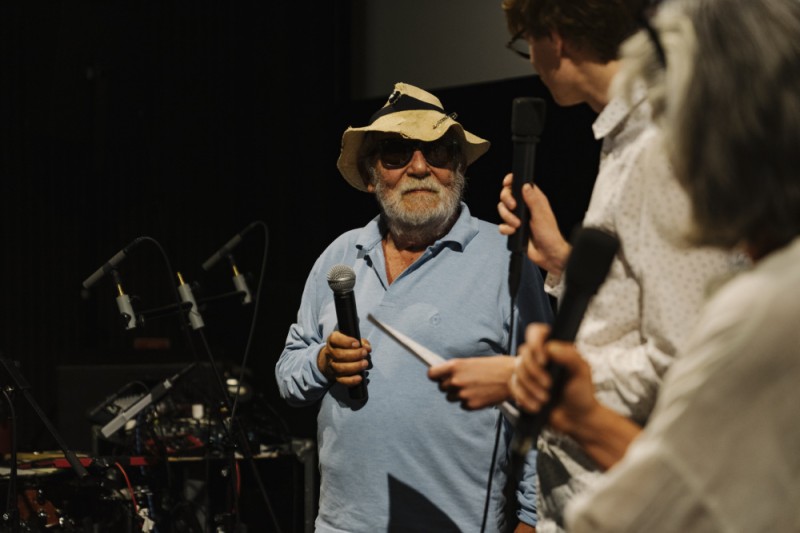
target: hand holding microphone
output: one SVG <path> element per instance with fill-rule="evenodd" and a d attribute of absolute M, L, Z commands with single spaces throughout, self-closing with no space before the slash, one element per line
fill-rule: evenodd
<path fill-rule="evenodd" d="M 587 227 L 582 229 L 577 233 L 572 251 L 565 270 L 565 287 L 554 322 L 548 339 L 573 342 L 590 301 L 599 289 L 608 274 L 613 259 L 619 246 L 619 242 L 616 237 L 599 229 Z M 513 453 L 524 456 L 533 445 L 542 429 L 546 424 L 554 405 L 558 403 L 562 389 L 568 377 L 568 370 L 551 360 L 546 363 L 546 370 L 552 383 L 550 390 L 550 397 L 537 414 L 521 413 L 512 444 Z"/>
<path fill-rule="evenodd" d="M 364 400 L 368 398 L 364 363 L 371 349 L 368 343 L 362 345 L 360 334 L 358 316 L 353 288 L 356 280 L 355 272 L 347 265 L 334 265 L 327 274 L 328 283 L 333 292 L 338 324 L 338 332 L 334 332 L 328 337 L 326 346 L 320 351 L 318 358 L 318 366 L 323 373 L 348 387 L 350 398 L 356 400 Z"/>

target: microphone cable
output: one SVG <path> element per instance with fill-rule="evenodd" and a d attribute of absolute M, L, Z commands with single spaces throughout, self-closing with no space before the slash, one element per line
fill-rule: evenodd
<path fill-rule="evenodd" d="M 493 450 L 488 479 L 481 527 L 480 532 L 484 533 L 487 525 L 489 508 L 490 506 L 493 481 L 502 430 L 505 422 L 503 413 L 499 411 Z M 506 525 L 507 530 L 510 526 L 510 520 L 509 519 L 513 517 L 511 499 L 515 495 L 513 478 L 519 477 L 514 472 L 514 465 L 510 462 L 504 491 L 506 499 L 505 503 Z M 516 326 L 515 312 L 516 306 L 516 294 L 510 294 L 509 335 L 508 342 L 506 348 L 506 353 L 512 355 Z"/>
<path fill-rule="evenodd" d="M 259 227 L 263 230 L 264 242 L 259 275 L 253 305 L 253 312 L 237 381 L 232 405 L 228 398 L 228 389 L 215 369 L 216 374 L 223 393 L 223 398 L 229 410 L 229 422 L 231 426 L 235 424 L 235 429 L 239 435 L 245 458 L 251 468 L 260 493 L 277 533 L 281 533 L 281 529 L 262 479 L 259 473 L 249 446 L 246 433 L 236 417 L 241 395 L 241 385 L 245 376 L 249 355 L 252 347 L 261 300 L 269 247 L 269 231 L 267 225 L 262 221 L 258 220 L 248 225 L 246 229 L 238 235 L 242 235 L 255 227 Z M 200 334 L 213 365 L 213 357 L 208 343 L 204 334 L 200 328 Z M 227 426 L 226 431 L 230 435 L 232 428 Z M 231 472 L 232 479 L 236 479 L 236 472 Z M 240 517 L 237 511 L 236 515 L 237 523 Z"/>
<path fill-rule="evenodd" d="M 250 224 L 248 227 L 260 227 L 263 231 L 264 242 L 261 261 L 261 265 L 256 290 L 253 313 L 240 369 L 231 415 L 231 420 L 233 420 L 239 403 L 241 386 L 244 377 L 256 327 L 256 323 L 261 302 L 263 282 L 265 275 L 269 244 L 269 231 L 267 225 L 262 221 L 258 220 Z"/>

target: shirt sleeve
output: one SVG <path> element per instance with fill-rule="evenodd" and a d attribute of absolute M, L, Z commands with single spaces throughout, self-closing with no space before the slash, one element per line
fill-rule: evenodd
<path fill-rule="evenodd" d="M 515 328 L 515 341 L 524 338 L 525 327 L 532 322 L 551 323 L 553 316 L 550 300 L 544 290 L 544 283 L 539 269 L 531 262 L 526 260 L 523 272 L 523 281 L 519 291 L 517 321 Z M 538 517 L 537 512 L 537 495 L 536 468 L 537 452 L 535 448 L 527 454 L 520 479 L 516 489 L 516 494 L 518 506 L 517 515 L 518 520 L 532 526 L 536 525 Z"/>
<path fill-rule="evenodd" d="M 599 483 L 586 492 L 578 495 L 567 507 L 565 515 L 567 530 L 573 533 L 618 533 L 635 532 L 668 533 L 679 531 L 718 531 L 720 526 L 708 504 L 706 496 L 694 489 L 687 476 L 676 464 L 669 460 L 670 454 L 656 442 L 642 438 L 640 442 L 634 442 L 623 460 L 603 477 Z"/>
<path fill-rule="evenodd" d="M 517 517 L 519 521 L 532 526 L 536 526 L 538 520 L 537 509 L 536 464 L 537 453 L 535 447 L 527 454 L 523 469 L 522 475 L 516 491 L 518 506 Z"/>
<path fill-rule="evenodd" d="M 275 374 L 280 394 L 290 405 L 299 406 L 311 404 L 319 400 L 327 391 L 331 384 L 318 368 L 317 363 L 318 353 L 326 343 L 326 339 L 322 338 L 319 326 L 319 314 L 320 304 L 316 281 L 319 277 L 319 266 L 315 265 L 306 282 L 296 322 L 290 328 L 283 351 L 276 365 Z"/>
<path fill-rule="evenodd" d="M 691 330 L 703 304 L 708 283 L 728 269 L 728 256 L 716 250 L 690 247 L 686 242 L 691 218 L 688 197 L 672 175 L 672 171 L 659 142 L 653 142 L 636 160 L 628 181 L 615 200 L 618 213 L 616 231 L 621 243 L 621 250 L 613 265 L 608 291 L 598 293 L 599 305 L 592 310 L 594 315 L 588 336 L 579 335 L 579 342 L 591 335 L 588 348 L 581 346 L 591 365 L 599 399 L 640 424 L 645 424 L 654 405 L 663 377 Z"/>

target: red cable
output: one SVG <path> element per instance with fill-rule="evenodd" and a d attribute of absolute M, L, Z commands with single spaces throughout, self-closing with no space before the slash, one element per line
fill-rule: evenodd
<path fill-rule="evenodd" d="M 134 508 L 134 512 L 138 515 L 139 507 L 135 497 L 134 490 L 131 483 L 129 478 L 126 472 L 122 466 L 119 462 L 115 462 L 115 466 L 120 470 L 124 478 L 127 485 Z"/>

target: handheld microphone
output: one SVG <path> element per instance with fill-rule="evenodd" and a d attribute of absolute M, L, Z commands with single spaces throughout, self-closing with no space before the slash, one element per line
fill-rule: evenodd
<path fill-rule="evenodd" d="M 82 286 L 86 289 L 90 288 L 106 274 L 110 271 L 115 269 L 118 264 L 128 255 L 130 251 L 144 239 L 142 236 L 135 239 L 128 245 L 114 255 L 103 265 L 87 278 L 83 281 Z"/>
<path fill-rule="evenodd" d="M 238 233 L 207 259 L 202 265 L 202 269 L 206 271 L 210 270 L 220 259 L 228 255 L 241 241 L 244 235 L 258 224 L 254 222 L 245 227 L 241 232 Z"/>
<path fill-rule="evenodd" d="M 507 248 L 511 253 L 511 258 L 509 268 L 509 288 L 511 296 L 515 297 L 519 288 L 523 258 L 526 254 L 530 232 L 529 225 L 530 214 L 522 196 L 522 188 L 525 183 L 533 183 L 536 145 L 544 127 L 545 115 L 545 101 L 540 98 L 525 97 L 514 99 L 512 103 L 512 115 L 511 122 L 513 149 L 512 174 L 513 174 L 512 193 L 516 201 L 515 215 L 520 219 L 521 225 L 516 232 L 508 237 Z"/>
<path fill-rule="evenodd" d="M 573 246 L 564 271 L 565 290 L 548 339 L 573 342 L 576 336 L 587 307 L 607 276 L 613 259 L 619 247 L 619 240 L 614 236 L 598 228 L 586 227 L 579 230 L 575 236 Z M 512 451 L 520 456 L 525 455 L 532 447 L 558 401 L 567 377 L 567 370 L 549 360 L 545 368 L 552 378 L 551 399 L 537 415 L 521 412 L 512 443 Z"/>
<path fill-rule="evenodd" d="M 349 266 L 339 264 L 333 266 L 329 271 L 327 277 L 328 283 L 333 292 L 339 330 L 346 335 L 355 338 L 360 344 L 361 338 L 359 328 L 359 323 L 354 294 L 353 290 L 356 280 L 355 272 Z M 350 398 L 356 400 L 366 400 L 368 396 L 366 384 L 366 375 L 362 372 L 362 381 L 357 385 L 348 389 Z"/>

